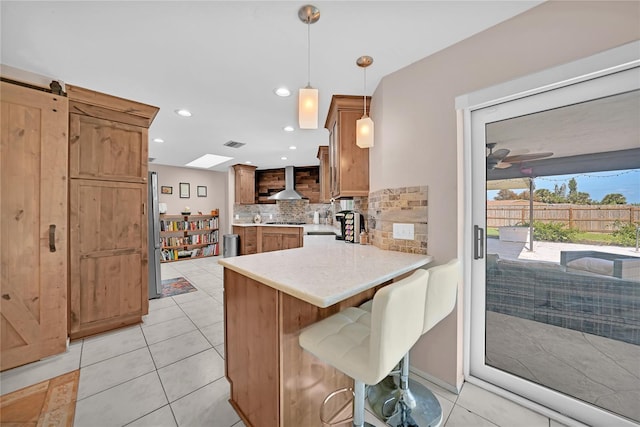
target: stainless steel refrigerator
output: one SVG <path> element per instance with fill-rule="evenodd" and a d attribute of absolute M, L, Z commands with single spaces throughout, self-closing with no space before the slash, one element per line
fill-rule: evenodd
<path fill-rule="evenodd" d="M 149 268 L 149 283 L 148 287 L 149 295 L 149 299 L 160 298 L 162 291 L 162 285 L 160 264 L 161 256 L 160 227 L 160 223 L 158 201 L 158 178 L 156 172 L 149 172 L 148 183 L 148 232 L 149 260 L 148 264 Z"/>

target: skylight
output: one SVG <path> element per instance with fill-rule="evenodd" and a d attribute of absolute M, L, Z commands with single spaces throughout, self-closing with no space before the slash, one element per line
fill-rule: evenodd
<path fill-rule="evenodd" d="M 233 157 L 229 157 L 216 155 L 212 154 L 206 154 L 184 165 L 189 167 L 204 168 L 209 168 L 228 161 L 233 159 Z"/>

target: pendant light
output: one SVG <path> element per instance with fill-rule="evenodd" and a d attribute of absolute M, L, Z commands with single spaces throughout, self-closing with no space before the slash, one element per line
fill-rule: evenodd
<path fill-rule="evenodd" d="M 300 8 L 298 12 L 298 17 L 302 22 L 307 24 L 308 36 L 308 82 L 306 87 L 299 89 L 299 103 L 298 107 L 299 117 L 299 127 L 302 129 L 318 129 L 318 89 L 312 88 L 310 84 L 310 59 L 311 55 L 310 36 L 310 25 L 318 21 L 320 17 L 320 11 L 314 5 L 305 5 Z"/>
<path fill-rule="evenodd" d="M 374 146 L 374 124 L 371 118 L 367 115 L 366 94 L 366 68 L 373 63 L 373 58 L 369 56 L 362 56 L 357 59 L 356 64 L 364 70 L 364 93 L 363 97 L 364 109 L 364 113 L 361 119 L 357 120 L 356 127 L 356 145 L 361 148 L 369 148 Z"/>

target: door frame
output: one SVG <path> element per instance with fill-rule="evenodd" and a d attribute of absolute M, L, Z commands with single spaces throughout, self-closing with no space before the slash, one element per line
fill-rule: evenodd
<path fill-rule="evenodd" d="M 462 228 L 463 275 L 464 285 L 463 311 L 464 315 L 463 328 L 463 369 L 465 380 L 478 385 L 549 417 L 569 425 L 576 425 L 576 420 L 587 410 L 590 423 L 600 423 L 601 417 L 605 417 L 610 420 L 611 414 L 557 392 L 538 385 L 540 392 L 550 395 L 556 401 L 569 400 L 582 407 L 577 411 L 564 411 L 570 418 L 554 410 L 519 395 L 522 390 L 511 388 L 507 390 L 474 375 L 475 370 L 472 359 L 472 323 L 484 322 L 484 316 L 480 319 L 473 319 L 472 298 L 475 290 L 474 283 L 484 282 L 485 258 L 477 261 L 473 259 L 474 224 L 486 228 L 485 222 L 478 224 L 477 217 L 480 207 L 484 210 L 486 203 L 486 196 L 481 200 L 474 200 L 474 187 L 484 186 L 486 182 L 478 183 L 478 175 L 474 176 L 474 170 L 484 169 L 482 158 L 473 158 L 474 152 L 472 144 L 472 113 L 485 109 L 490 114 L 497 105 L 529 97 L 591 80 L 625 70 L 640 67 L 640 40 L 586 58 L 465 95 L 456 98 L 458 137 L 459 190 L 463 193 L 459 198 L 462 202 L 459 209 L 459 217 Z M 634 425 L 625 419 L 617 417 L 621 425 Z"/>

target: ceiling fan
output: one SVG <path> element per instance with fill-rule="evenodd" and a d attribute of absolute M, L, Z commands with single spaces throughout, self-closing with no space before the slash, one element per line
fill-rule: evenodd
<path fill-rule="evenodd" d="M 487 169 L 491 170 L 496 168 L 501 169 L 505 169 L 510 167 L 514 164 L 521 163 L 527 161 L 535 160 L 552 156 L 553 152 L 544 152 L 527 154 L 508 156 L 511 150 L 503 148 L 493 151 L 497 143 L 489 143 L 485 145 L 489 149 L 489 153 L 486 159 Z"/>

